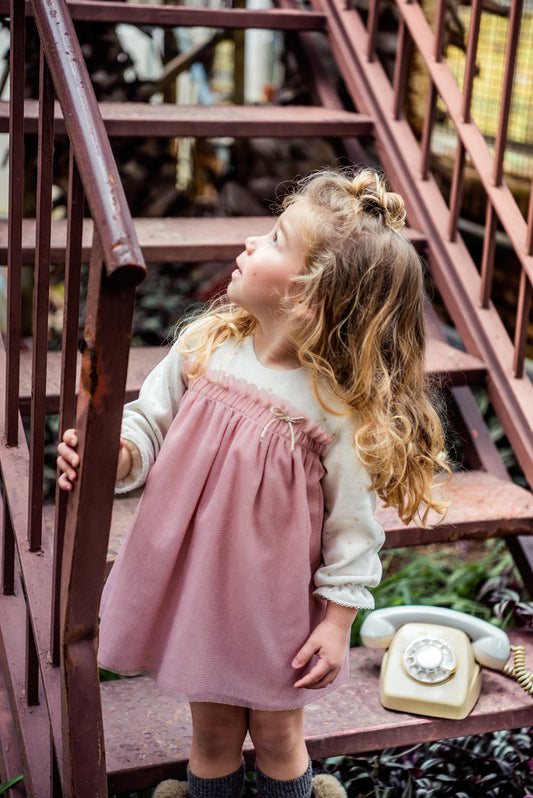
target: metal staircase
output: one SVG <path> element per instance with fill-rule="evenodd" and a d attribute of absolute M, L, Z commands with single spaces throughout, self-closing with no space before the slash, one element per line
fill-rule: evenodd
<path fill-rule="evenodd" d="M 144 678 L 99 684 L 95 656 L 100 588 L 128 523 L 137 497 L 114 502 L 113 485 L 123 399 L 136 395 L 143 377 L 165 352 L 145 347 L 129 350 L 135 286 L 143 278 L 146 262 L 219 260 L 222 274 L 252 228 L 259 233 L 271 223 L 266 218 L 131 219 L 112 155 L 114 136 L 336 137 L 355 163 L 365 156 L 359 137 L 371 142 L 393 185 L 406 199 L 410 235 L 421 252 L 463 347 L 450 346 L 431 307 L 426 315 L 431 333 L 426 366 L 446 395 L 465 448 L 467 467 L 451 483 L 452 506 L 445 523 L 430 530 L 402 526 L 391 510 L 378 510 L 387 531 L 387 546 L 505 536 L 533 596 L 533 498 L 530 491 L 511 482 L 474 401 L 470 387 L 484 385 L 530 486 L 533 482 L 533 388 L 523 369 L 533 281 L 533 210 L 526 221 L 501 176 L 521 2 L 513 1 L 499 129 L 494 156 L 469 115 L 482 2 L 473 0 L 463 90 L 459 90 L 442 55 L 446 3 L 440 0 L 432 27 L 417 1 L 394 0 L 398 43 L 393 80 L 388 77 L 378 54 L 382 2 L 371 0 L 363 12 L 334 0 L 316 0 L 305 10 L 288 0 L 269 10 L 191 8 L 82 0 L 66 3 L 61 0 L 0 0 L 0 11 L 11 18 L 10 102 L 0 102 L 0 131 L 10 132 L 10 216 L 0 227 L 0 252 L 8 268 L 8 330 L 2 352 L 0 464 L 4 515 L 3 592 L 0 598 L 0 773 L 4 780 L 23 772 L 25 781 L 10 790 L 11 796 L 71 796 L 87 798 L 149 786 L 184 771 L 190 733 L 186 707 L 172 702 Z M 169 26 L 204 26 L 230 29 L 263 28 L 290 31 L 291 42 L 314 98 L 315 106 L 196 106 L 96 103 L 74 28 L 86 20 Z M 313 758 L 457 735 L 458 723 L 386 712 L 377 701 L 377 652 L 354 649 L 352 682 L 309 711 L 306 732 Z M 80 434 L 81 476 L 73 496 L 58 495 L 55 508 L 43 507 L 42 490 L 45 415 L 60 412 L 60 431 L 75 422 Z M 461 735 L 531 723 L 532 700 L 501 674 L 487 673 L 478 706 L 460 726 Z M 506 233 L 521 267 L 514 340 L 510 339 L 491 297 L 497 221 Z M 486 195 L 487 213 L 482 262 L 477 266 L 458 232 L 465 165 L 474 170 Z M 425 63 L 429 78 L 426 120 L 420 143 L 403 113 L 409 57 L 414 47 Z M 438 104 L 456 133 L 457 149 L 451 191 L 443 198 L 433 172 L 432 139 Z M 62 353 L 47 352 L 49 264 L 65 264 L 65 312 Z M 53 137 L 68 138 L 71 153 L 67 220 L 52 221 Z M 24 16 L 34 16 L 42 45 L 40 100 L 24 98 Z M 36 132 L 39 138 L 37 219 L 23 219 L 23 136 Z M 21 265 L 35 264 L 33 349 L 20 352 Z M 328 44 L 354 109 L 346 109 L 322 62 L 316 36 Z M 81 264 L 89 263 L 84 340 L 78 354 Z M 533 657 L 531 633 L 514 633 Z M 30 418 L 27 438 L 21 418 Z"/>

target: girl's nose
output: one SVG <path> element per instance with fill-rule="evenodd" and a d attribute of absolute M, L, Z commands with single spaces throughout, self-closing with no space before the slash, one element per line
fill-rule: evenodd
<path fill-rule="evenodd" d="M 256 237 L 250 236 L 245 239 L 245 248 L 247 253 L 250 254 L 255 250 L 256 246 L 256 241 L 257 241 Z"/>

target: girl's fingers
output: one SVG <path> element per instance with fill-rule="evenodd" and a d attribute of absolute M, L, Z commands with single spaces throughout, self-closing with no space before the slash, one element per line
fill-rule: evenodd
<path fill-rule="evenodd" d="M 60 470 L 66 477 L 69 481 L 74 481 L 77 476 L 77 472 L 68 461 L 61 456 L 57 457 L 57 465 Z"/>
<path fill-rule="evenodd" d="M 76 451 L 65 443 L 60 443 L 58 446 L 58 455 L 59 453 L 58 464 L 60 458 L 66 463 L 70 466 L 76 468 L 79 464 L 79 457 Z M 62 470 L 66 470 L 63 467 Z"/>
<path fill-rule="evenodd" d="M 317 689 L 324 687 L 331 683 L 338 673 L 338 669 L 332 668 L 323 661 L 319 661 L 312 669 L 310 672 L 294 683 L 294 687 L 298 689 L 300 688 Z"/>
<path fill-rule="evenodd" d="M 57 467 L 62 472 L 58 478 L 58 483 L 61 489 L 69 491 L 72 490 L 73 484 L 77 477 L 77 468 L 79 465 L 79 457 L 75 448 L 78 444 L 78 438 L 74 429 L 69 429 L 64 432 L 62 440 L 58 445 Z"/>
<path fill-rule="evenodd" d="M 72 490 L 72 484 L 65 473 L 63 473 L 59 476 L 58 483 L 59 487 L 63 490 L 70 491 Z"/>
<path fill-rule="evenodd" d="M 67 444 L 68 446 L 72 447 L 76 447 L 78 444 L 78 440 L 77 435 L 75 429 L 69 429 L 64 432 L 63 437 L 63 442 Z"/>

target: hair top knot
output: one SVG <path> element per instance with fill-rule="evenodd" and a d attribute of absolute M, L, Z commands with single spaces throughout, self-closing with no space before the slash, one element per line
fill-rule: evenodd
<path fill-rule="evenodd" d="M 406 211 L 402 197 L 398 194 L 389 190 L 385 178 L 374 170 L 364 169 L 356 174 L 351 181 L 349 188 L 350 192 L 358 203 L 358 210 L 373 216 L 381 218 L 386 225 L 392 229 L 398 231 L 402 229 L 405 224 Z"/>

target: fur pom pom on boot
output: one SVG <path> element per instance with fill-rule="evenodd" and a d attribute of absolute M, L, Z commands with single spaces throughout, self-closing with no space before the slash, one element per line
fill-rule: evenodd
<path fill-rule="evenodd" d="M 187 783 L 184 781 L 178 781 L 171 778 L 160 783 L 156 788 L 153 794 L 152 798 L 186 798 L 187 794 Z"/>
<path fill-rule="evenodd" d="M 320 774 L 322 775 L 315 776 L 312 781 L 312 794 L 313 798 L 347 798 L 347 794 L 344 788 L 337 779 L 333 776 L 325 774 Z"/>

